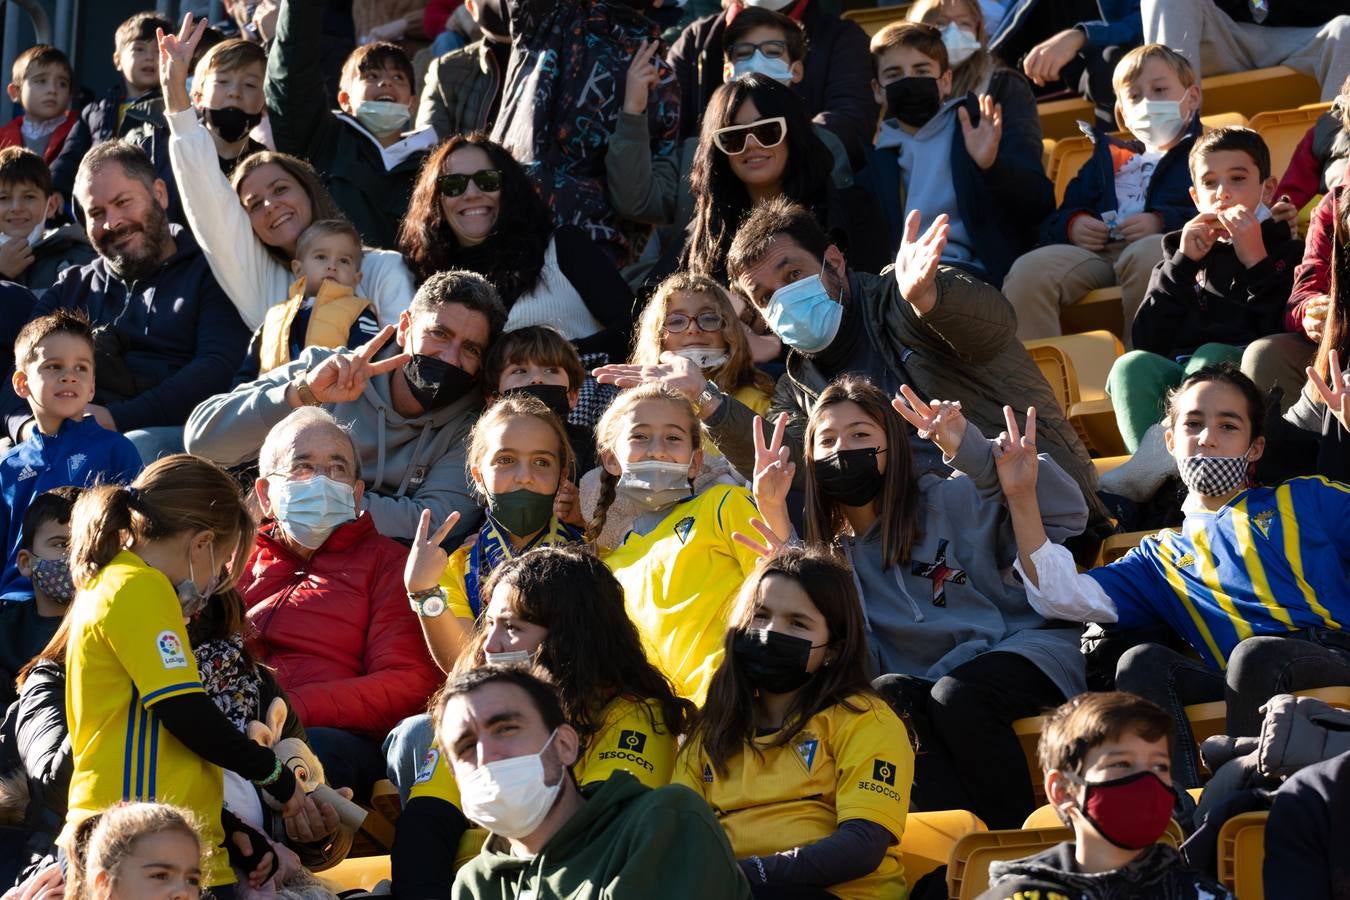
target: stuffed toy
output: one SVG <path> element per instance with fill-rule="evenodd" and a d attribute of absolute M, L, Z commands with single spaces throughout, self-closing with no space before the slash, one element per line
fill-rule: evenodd
<path fill-rule="evenodd" d="M 363 825 L 367 816 L 367 811 L 326 784 L 321 763 L 310 747 L 302 739 L 282 737 L 287 715 L 287 705 L 281 697 L 273 699 L 267 711 L 267 723 L 255 720 L 248 723 L 246 734 L 251 740 L 273 750 L 278 759 L 291 770 L 304 792 L 316 800 L 330 804 L 337 812 L 342 825 L 354 831 Z M 267 802 L 275 809 L 281 808 L 268 795 Z"/>

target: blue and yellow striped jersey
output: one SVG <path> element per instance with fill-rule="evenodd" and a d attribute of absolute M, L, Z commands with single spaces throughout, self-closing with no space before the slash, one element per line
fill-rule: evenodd
<path fill-rule="evenodd" d="M 1089 572 L 1117 606 L 1120 627 L 1135 627 L 1162 621 L 1173 627 L 1211 664 L 1224 669 L 1235 644 L 1248 637 L 1281 633 L 1311 627 L 1340 629 L 1350 618 L 1350 583 L 1346 570 L 1350 549 L 1350 486 L 1318 477 L 1296 478 L 1275 487 L 1251 488 L 1218 511 L 1188 514 L 1180 531 L 1165 531 L 1149 538 L 1117 562 Z"/>

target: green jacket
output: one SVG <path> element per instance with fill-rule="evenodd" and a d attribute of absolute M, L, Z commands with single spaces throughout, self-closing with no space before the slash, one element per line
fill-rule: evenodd
<path fill-rule="evenodd" d="M 467 134 L 477 131 L 490 131 L 493 125 L 493 106 L 502 86 L 502 74 L 496 58 L 483 39 L 462 48 L 447 53 L 433 60 L 428 68 L 416 119 L 417 128 L 432 127 L 442 141 L 456 134 Z"/>
<path fill-rule="evenodd" d="M 458 871 L 452 893 L 454 900 L 513 900 L 518 897 L 531 897 L 535 900 L 689 900 L 749 900 L 750 890 L 737 865 L 725 833 L 703 800 L 687 788 L 675 785 L 652 789 L 641 785 L 631 774 L 618 770 L 605 781 L 582 787 L 585 804 L 553 837 L 535 857 L 524 858 L 511 855 L 502 838 L 490 837 L 480 854 Z"/>

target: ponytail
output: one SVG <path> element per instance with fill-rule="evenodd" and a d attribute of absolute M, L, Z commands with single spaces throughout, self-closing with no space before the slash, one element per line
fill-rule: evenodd
<path fill-rule="evenodd" d="M 124 548 L 132 531 L 132 502 L 130 488 L 105 484 L 86 489 L 76 501 L 72 509 L 71 518 L 70 570 L 75 586 L 82 588 Z"/>
<path fill-rule="evenodd" d="M 601 467 L 600 490 L 595 509 L 591 518 L 589 526 L 584 536 L 586 541 L 592 543 L 597 542 L 605 527 L 608 510 L 616 498 L 618 477 L 612 474 L 605 468 Z"/>

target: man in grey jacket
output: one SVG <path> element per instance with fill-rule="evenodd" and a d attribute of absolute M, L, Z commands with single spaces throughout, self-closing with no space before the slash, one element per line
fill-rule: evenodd
<path fill-rule="evenodd" d="M 909 215 L 896 265 L 877 275 L 849 271 L 841 250 L 832 244 L 808 210 L 782 197 L 759 204 L 742 224 L 728 254 L 728 277 L 750 300 L 790 351 L 766 418 L 789 413 L 786 442 L 797 465 L 796 488 L 803 478 L 802 445 L 809 411 L 826 384 L 845 372 L 864 375 L 892 396 L 906 383 L 922 397 L 961 401 L 965 417 L 984 433 L 997 434 L 1004 428 L 1003 405 L 1013 406 L 1020 422 L 1027 406 L 1036 406 L 1040 416 L 1038 434 L 1043 448 L 1081 487 L 1089 508 L 1089 529 L 1107 518 L 1096 492 L 1096 475 L 1084 445 L 1064 416 L 1047 382 L 1016 337 L 1014 311 L 997 289 L 954 268 L 939 265 L 948 232 L 947 216 L 939 216 L 921 237 L 918 232 L 919 210 Z M 690 397 L 716 446 L 740 472 L 754 472 L 753 411 L 722 392 L 689 361 L 667 353 L 659 366 L 608 366 L 596 371 L 601 381 L 628 387 L 646 381 L 660 381 Z M 910 441 L 915 472 L 946 469 L 933 445 L 915 434 Z"/>
<path fill-rule="evenodd" d="M 408 310 L 401 313 L 397 327 L 389 326 L 357 351 L 309 347 L 296 360 L 230 392 L 209 398 L 194 410 L 185 430 L 188 451 L 230 466 L 252 462 L 269 430 L 292 410 L 303 405 L 322 405 L 351 431 L 366 489 L 362 502 L 381 534 L 398 540 L 413 538 L 422 509 L 430 509 L 437 522 L 455 510 L 462 516 L 449 541 L 454 545 L 477 528 L 480 512 L 465 484 L 465 453 L 468 434 L 483 405 L 477 376 L 488 347 L 505 325 L 506 313 L 494 288 L 478 274 L 453 270 L 433 275 L 419 288 Z M 393 334 L 397 346 L 384 347 Z"/>

